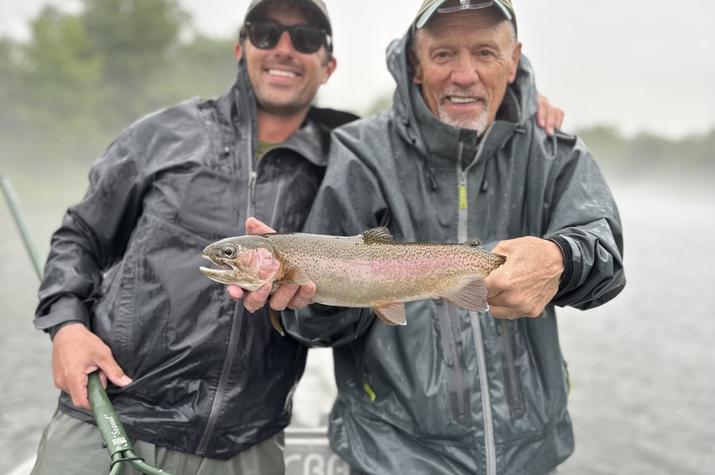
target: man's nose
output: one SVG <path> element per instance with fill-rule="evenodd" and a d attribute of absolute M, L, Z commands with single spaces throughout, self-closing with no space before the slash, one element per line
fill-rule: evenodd
<path fill-rule="evenodd" d="M 274 49 L 277 53 L 290 55 L 294 53 L 294 48 L 288 31 L 283 31 Z"/>
<path fill-rule="evenodd" d="M 475 62 L 467 55 L 461 55 L 455 63 L 455 67 L 452 72 L 451 77 L 452 81 L 457 85 L 463 87 L 467 87 L 479 82 L 480 78 Z"/>

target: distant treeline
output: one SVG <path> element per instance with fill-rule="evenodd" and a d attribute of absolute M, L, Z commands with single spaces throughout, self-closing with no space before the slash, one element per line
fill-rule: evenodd
<path fill-rule="evenodd" d="M 125 126 L 144 114 L 194 96 L 214 97 L 225 91 L 235 79 L 236 66 L 233 56 L 234 39 L 217 40 L 200 35 L 193 29 L 190 16 L 180 8 L 177 0 L 83 0 L 80 13 L 68 13 L 48 6 L 32 21 L 30 38 L 24 43 L 0 37 L 0 174 L 7 166 L 16 171 L 87 166 Z M 646 134 L 628 138 L 609 127 L 596 127 L 580 131 L 581 135 L 604 167 L 623 172 L 645 168 L 688 168 L 711 172 L 715 170 L 715 129 L 708 134 L 672 140 Z M 368 113 L 377 106 L 384 106 L 387 98 L 377 98 L 376 103 L 361 112 Z"/>
<path fill-rule="evenodd" d="M 715 173 L 715 128 L 705 134 L 695 134 L 679 139 L 669 139 L 647 133 L 642 133 L 628 138 L 613 128 L 603 126 L 584 129 L 578 132 L 601 165 L 611 171 L 620 173 L 641 172 L 649 173 L 666 172 L 677 172 L 710 174 Z"/>
<path fill-rule="evenodd" d="M 31 35 L 28 41 L 20 43 L 6 38 L 0 38 L 0 149 L 2 163 L 33 162 L 49 165 L 56 161 L 76 160 L 84 164 L 96 157 L 123 128 L 144 114 L 195 96 L 214 97 L 226 91 L 235 78 L 236 64 L 232 54 L 235 39 L 217 40 L 195 34 L 189 17 L 175 0 L 83 0 L 81 12 L 73 15 L 48 6 L 30 23 Z"/>

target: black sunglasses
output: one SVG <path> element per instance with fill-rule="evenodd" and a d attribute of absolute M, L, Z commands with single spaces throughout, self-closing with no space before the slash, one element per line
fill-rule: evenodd
<path fill-rule="evenodd" d="M 267 21 L 246 22 L 241 32 L 241 38 L 248 37 L 253 45 L 260 49 L 270 49 L 275 47 L 284 31 L 288 31 L 293 47 L 298 51 L 305 54 L 312 54 L 319 50 L 324 43 L 330 52 L 332 52 L 331 36 L 324 30 L 315 26 L 305 25 L 298 25 L 286 26 L 274 21 L 266 20 Z"/>

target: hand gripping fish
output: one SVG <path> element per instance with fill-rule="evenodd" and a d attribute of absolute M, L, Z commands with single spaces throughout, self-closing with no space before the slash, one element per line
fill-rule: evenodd
<path fill-rule="evenodd" d="M 483 278 L 506 261 L 506 257 L 481 250 L 476 241 L 462 244 L 432 243 L 406 243 L 394 241 L 388 230 L 383 227 L 369 230 L 357 236 L 344 237 L 298 233 L 250 235 L 227 238 L 207 246 L 201 255 L 215 264 L 218 268 L 200 267 L 200 271 L 212 280 L 225 284 L 235 284 L 249 291 L 257 290 L 269 281 L 279 284 L 304 284 L 311 280 L 316 286 L 315 302 L 331 306 L 354 307 L 371 307 L 379 318 L 389 325 L 402 325 L 406 324 L 404 302 L 430 298 L 443 298 L 465 309 L 480 311 L 487 309 L 487 291 Z M 274 327 L 281 332 L 272 317 Z"/>

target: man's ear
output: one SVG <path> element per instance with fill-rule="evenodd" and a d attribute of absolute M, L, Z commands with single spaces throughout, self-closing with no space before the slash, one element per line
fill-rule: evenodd
<path fill-rule="evenodd" d="M 509 83 L 513 83 L 516 78 L 518 67 L 521 55 L 522 44 L 518 41 L 513 50 L 512 55 L 512 64 L 510 65 L 509 78 Z"/>
<path fill-rule="evenodd" d="M 242 50 L 243 52 L 242 46 L 240 42 L 237 42 L 234 47 L 234 56 L 237 61 L 241 61 L 240 60 L 242 56 Z"/>
<path fill-rule="evenodd" d="M 414 43 L 409 45 L 407 50 L 408 58 L 408 69 L 415 71 L 412 78 L 413 83 L 418 85 L 422 84 L 423 79 L 423 75 L 421 65 L 417 57 Z"/>
<path fill-rule="evenodd" d="M 423 78 L 422 70 L 421 66 L 418 64 L 414 67 L 415 71 L 412 80 L 413 84 L 420 85 L 422 84 Z"/>
<path fill-rule="evenodd" d="M 327 83 L 328 80 L 334 72 L 337 66 L 337 61 L 335 57 L 331 56 L 329 60 L 327 62 L 325 66 L 324 75 L 322 83 L 323 84 Z"/>

